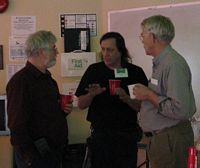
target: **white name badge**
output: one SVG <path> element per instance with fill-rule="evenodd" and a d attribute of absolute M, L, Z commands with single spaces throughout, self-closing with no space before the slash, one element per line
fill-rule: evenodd
<path fill-rule="evenodd" d="M 158 80 L 153 78 L 150 79 L 152 80 L 150 80 L 152 84 L 156 85 L 157 87 L 158 83 Z"/>
<path fill-rule="evenodd" d="M 116 78 L 123 78 L 128 77 L 128 72 L 127 68 L 116 68 L 118 69 L 114 69 L 114 73 Z"/>

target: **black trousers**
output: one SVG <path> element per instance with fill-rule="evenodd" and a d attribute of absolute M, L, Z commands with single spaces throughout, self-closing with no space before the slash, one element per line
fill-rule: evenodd
<path fill-rule="evenodd" d="M 62 162 L 61 158 L 55 158 L 54 156 L 50 155 L 47 156 L 43 158 L 38 156 L 39 157 L 34 157 L 34 158 L 31 163 L 30 165 L 26 163 L 20 154 L 21 153 L 19 153 L 15 150 L 14 149 L 15 161 L 16 163 L 15 168 L 17 165 L 17 168 L 62 168 Z"/>
<path fill-rule="evenodd" d="M 137 139 L 136 135 L 133 131 L 129 132 L 117 131 L 96 131 L 94 130 L 90 139 L 89 144 L 91 152 L 91 160 L 92 168 L 136 168 L 137 166 L 137 154 L 138 150 L 137 143 Z"/>

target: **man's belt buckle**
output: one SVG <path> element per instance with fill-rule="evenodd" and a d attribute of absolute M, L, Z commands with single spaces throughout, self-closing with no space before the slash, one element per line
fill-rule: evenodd
<path fill-rule="evenodd" d="M 161 131 L 154 131 L 150 132 L 144 132 L 144 133 L 146 137 L 150 137 L 154 136 L 160 132 Z"/>
<path fill-rule="evenodd" d="M 153 133 L 151 132 L 144 132 L 145 136 L 148 137 L 152 137 L 153 135 Z"/>

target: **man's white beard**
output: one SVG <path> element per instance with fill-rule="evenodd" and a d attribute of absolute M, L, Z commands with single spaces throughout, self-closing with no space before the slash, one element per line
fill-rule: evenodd
<path fill-rule="evenodd" d="M 55 59 L 50 61 L 49 60 L 45 61 L 47 62 L 45 63 L 47 68 L 50 68 L 56 64 L 56 60 Z"/>

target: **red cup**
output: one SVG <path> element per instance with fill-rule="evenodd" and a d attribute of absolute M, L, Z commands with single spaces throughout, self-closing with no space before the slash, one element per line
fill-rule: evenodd
<path fill-rule="evenodd" d="M 190 147 L 188 151 L 188 168 L 195 168 L 195 162 L 196 152 L 196 148 L 194 147 Z"/>
<path fill-rule="evenodd" d="M 120 86 L 120 84 L 121 80 L 112 79 L 110 80 L 109 81 L 109 85 L 110 95 L 115 95 L 115 91 L 117 87 L 118 89 Z"/>
<path fill-rule="evenodd" d="M 190 156 L 195 156 L 196 154 L 196 148 L 194 146 L 190 146 L 192 147 L 189 147 L 188 154 Z"/>
<path fill-rule="evenodd" d="M 64 110 L 65 106 L 67 105 L 65 104 L 68 104 L 72 101 L 73 97 L 72 95 L 65 95 L 61 94 L 60 97 L 60 105 L 62 110 Z"/>

